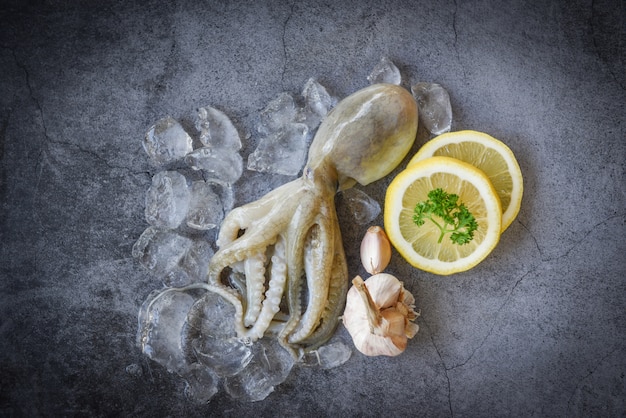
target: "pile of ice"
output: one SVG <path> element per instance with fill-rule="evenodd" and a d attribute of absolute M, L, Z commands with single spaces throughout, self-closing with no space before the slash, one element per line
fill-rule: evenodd
<path fill-rule="evenodd" d="M 247 168 L 254 171 L 275 173 L 292 176 L 298 174 L 302 169 L 305 163 L 308 149 L 312 135 L 321 121 L 332 107 L 337 103 L 337 99 L 331 96 L 323 86 L 312 77 L 306 83 L 301 94 L 304 105 L 299 106 L 293 96 L 287 92 L 282 93 L 268 104 L 261 113 L 257 131 L 262 135 L 256 149 L 248 158 Z"/>
<path fill-rule="evenodd" d="M 186 395 L 197 402 L 206 403 L 222 388 L 232 398 L 244 401 L 257 401 L 265 399 L 276 387 L 285 380 L 296 363 L 290 354 L 279 345 L 275 338 L 265 338 L 252 344 L 237 338 L 232 322 L 224 319 L 232 318 L 235 314 L 233 306 L 216 293 L 199 291 L 204 287 L 199 284 L 180 289 L 171 288 L 153 292 L 140 309 L 139 320 L 138 344 L 147 356 L 163 366 L 172 373 L 176 373 L 186 381 Z M 330 343 L 308 354 L 296 364 L 326 368 L 336 367 L 348 361 L 352 351 L 349 345 L 336 336 Z"/>
<path fill-rule="evenodd" d="M 213 249 L 205 237 L 205 232 L 213 230 L 219 226 L 224 216 L 234 206 L 233 185 L 241 176 L 243 171 L 243 160 L 239 153 L 242 145 L 238 132 L 228 117 L 220 111 L 211 107 L 203 107 L 196 111 L 193 121 L 195 132 L 191 129 L 194 139 L 181 123 L 170 116 L 162 118 L 150 127 L 144 138 L 143 146 L 150 160 L 158 168 L 145 195 L 145 218 L 149 225 L 133 247 L 133 256 L 168 286 L 181 286 L 203 280 L 206 274 L 207 261 L 213 254 Z"/>
<path fill-rule="evenodd" d="M 208 106 L 197 109 L 190 123 L 185 125 L 169 116 L 157 121 L 147 132 L 143 144 L 149 158 L 157 168 L 145 197 L 145 219 L 149 225 L 133 246 L 133 256 L 167 286 L 151 293 L 140 308 L 137 344 L 145 355 L 186 381 L 186 394 L 193 400 L 206 403 L 220 390 L 239 400 L 256 401 L 264 399 L 287 378 L 294 365 L 333 368 L 345 363 L 352 354 L 351 344 L 336 335 L 325 345 L 305 355 L 297 361 L 272 338 L 264 338 L 253 344 L 237 338 L 232 322 L 234 308 L 218 294 L 211 292 L 206 282 L 208 263 L 216 250 L 214 240 L 221 221 L 234 205 L 234 185 L 243 174 L 242 144 L 238 130 L 223 112 Z M 284 91 L 261 111 L 256 129 L 259 135 L 257 148 L 247 157 L 247 169 L 272 174 L 295 176 L 303 169 L 311 139 L 321 121 L 337 102 L 316 79 L 309 79 L 298 99 Z M 433 135 L 450 130 L 452 116 L 447 92 L 439 84 L 417 83 L 410 88 L 418 104 L 422 123 Z M 380 204 L 359 189 L 353 188 L 338 193 L 337 211 L 359 225 L 369 225 L 381 212 Z M 383 58 L 373 69 L 368 79 L 371 84 L 383 83 L 402 84 L 400 70 L 387 58 Z"/>

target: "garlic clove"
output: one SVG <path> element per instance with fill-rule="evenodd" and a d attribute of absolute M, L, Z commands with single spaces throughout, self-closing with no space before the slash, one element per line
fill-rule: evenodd
<path fill-rule="evenodd" d="M 412 338 L 418 333 L 419 329 L 419 325 L 413 322 L 410 322 L 408 320 L 405 326 L 405 334 L 408 339 Z"/>
<path fill-rule="evenodd" d="M 418 315 L 414 310 L 413 304 L 405 305 L 404 300 L 414 300 L 411 294 L 404 289 L 402 282 L 390 274 L 380 273 L 364 281 L 358 276 L 354 278 L 353 285 L 348 293 L 343 319 L 343 323 L 350 334 L 357 349 L 362 353 L 369 356 L 376 356 L 380 355 L 395 356 L 403 352 L 407 345 L 408 339 L 413 337 L 420 328 L 412 322 Z"/>
<path fill-rule="evenodd" d="M 368 290 L 372 295 L 376 295 L 376 305 L 381 309 L 383 309 L 395 306 L 399 299 L 403 290 L 403 284 L 393 275 L 386 273 L 379 273 L 366 280 Z"/>
<path fill-rule="evenodd" d="M 406 340 L 405 329 L 405 322 L 406 316 L 399 311 L 394 308 L 389 308 L 381 311 L 381 315 L 383 318 L 383 326 L 385 329 L 385 334 L 389 336 L 403 336 Z"/>
<path fill-rule="evenodd" d="M 388 238 L 384 230 L 378 226 L 369 227 L 361 242 L 360 253 L 362 263 L 366 271 L 373 275 L 380 273 L 388 266 L 391 258 L 391 246 Z"/>
<path fill-rule="evenodd" d="M 392 338 L 373 335 L 366 329 L 361 329 L 354 334 L 351 334 L 355 347 L 362 353 L 368 356 L 378 356 L 382 355 L 389 356 L 396 356 L 402 353 L 405 349 L 406 345 L 403 346 L 401 342 L 395 341 Z"/>

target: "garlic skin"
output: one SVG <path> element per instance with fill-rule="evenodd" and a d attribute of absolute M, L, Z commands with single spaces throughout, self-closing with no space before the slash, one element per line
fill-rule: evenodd
<path fill-rule="evenodd" d="M 378 226 L 372 226 L 368 228 L 362 240 L 360 248 L 360 253 L 362 264 L 367 272 L 373 275 L 380 273 L 386 268 L 390 261 L 391 257 L 391 246 L 388 238 L 384 230 Z"/>
<path fill-rule="evenodd" d="M 415 300 L 412 294 L 404 289 L 403 283 L 394 276 L 386 273 L 379 273 L 363 281 L 359 275 L 353 279 L 353 285 L 348 292 L 345 310 L 343 316 L 344 325 L 350 334 L 357 350 L 368 356 L 397 356 L 405 350 L 409 339 L 416 335 L 419 329 L 418 325 L 412 322 L 420 315 L 414 311 Z"/>

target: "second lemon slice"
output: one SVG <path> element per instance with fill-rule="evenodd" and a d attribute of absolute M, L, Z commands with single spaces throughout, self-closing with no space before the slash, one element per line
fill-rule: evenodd
<path fill-rule="evenodd" d="M 450 157 L 432 157 L 414 163 L 398 174 L 388 187 L 385 200 L 384 221 L 386 231 L 391 242 L 401 255 L 415 267 L 437 274 L 445 275 L 468 270 L 484 259 L 498 243 L 501 231 L 502 214 L 500 200 L 488 177 L 480 170 L 469 164 Z M 447 193 L 457 195 L 459 203 L 464 204 L 475 219 L 478 225 L 471 242 L 460 245 L 447 238 L 438 243 L 442 231 L 432 222 L 426 222 L 419 227 L 413 220 L 415 208 L 418 203 L 428 200 L 428 193 L 435 189 L 441 189 Z"/>
<path fill-rule="evenodd" d="M 519 212 L 523 193 L 523 180 L 520 168 L 514 154 L 507 145 L 487 134 L 480 132 L 468 130 L 451 132 L 440 135 L 427 142 L 415 155 L 408 164 L 409 167 L 417 162 L 433 156 L 445 156 L 455 158 L 470 164 L 484 172 L 492 183 L 500 198 L 502 207 L 502 227 L 503 231 L 511 224 Z"/>

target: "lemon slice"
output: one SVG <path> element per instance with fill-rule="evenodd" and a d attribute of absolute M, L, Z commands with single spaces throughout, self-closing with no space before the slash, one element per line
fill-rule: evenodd
<path fill-rule="evenodd" d="M 469 164 L 453 158 L 445 157 L 432 157 L 414 163 L 398 174 L 389 186 L 386 193 L 384 211 L 384 222 L 386 231 L 390 240 L 399 253 L 412 265 L 423 270 L 437 274 L 446 275 L 467 270 L 475 266 L 487 256 L 498 243 L 501 231 L 502 212 L 499 198 L 489 179 L 482 171 Z M 446 193 L 459 195 L 458 203 L 463 203 L 474 217 L 478 225 L 472 240 L 461 246 L 447 237 L 438 242 L 442 232 L 430 219 L 418 227 L 413 220 L 414 210 L 417 203 L 428 200 L 428 192 L 441 187 Z"/>
<path fill-rule="evenodd" d="M 410 161 L 408 166 L 432 156 L 445 156 L 459 159 L 476 167 L 483 171 L 489 178 L 500 198 L 502 209 L 502 232 L 513 222 L 519 211 L 522 199 L 523 189 L 523 180 L 521 171 L 513 152 L 502 142 L 484 133 L 468 130 L 464 131 L 451 132 L 440 135 L 427 142 L 415 155 Z"/>

